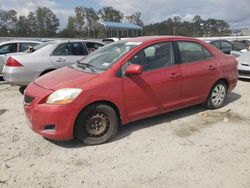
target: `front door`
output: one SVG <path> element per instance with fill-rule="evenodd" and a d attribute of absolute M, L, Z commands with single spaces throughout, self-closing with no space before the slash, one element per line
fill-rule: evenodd
<path fill-rule="evenodd" d="M 181 78 L 179 66 L 174 64 L 174 55 L 172 46 L 170 42 L 156 44 L 148 47 L 147 47 L 136 54 L 123 68 L 124 71 L 129 64 L 140 64 L 143 68 L 143 73 L 140 75 L 132 75 L 123 77 L 123 83 L 125 102 L 128 117 L 130 120 L 134 120 L 155 115 L 156 114 L 171 110 L 178 107 L 180 96 L 180 83 Z"/>

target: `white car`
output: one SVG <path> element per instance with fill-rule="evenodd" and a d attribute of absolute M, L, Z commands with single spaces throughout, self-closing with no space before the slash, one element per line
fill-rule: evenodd
<path fill-rule="evenodd" d="M 30 48 L 31 46 L 33 47 L 41 43 L 40 41 L 22 40 L 18 40 L 14 41 L 14 40 L 12 41 L 7 41 L 0 43 L 0 76 L 2 73 L 2 71 L 4 64 L 5 55 L 10 53 L 23 52 Z"/>
<path fill-rule="evenodd" d="M 236 58 L 236 59 L 239 63 L 238 66 L 238 70 L 239 78 L 243 78 L 250 79 L 250 51 L 247 51 L 247 52 L 240 54 L 241 55 Z"/>
<path fill-rule="evenodd" d="M 41 44 L 31 49 L 32 53 L 28 53 L 14 54 L 7 58 L 6 63 L 3 69 L 3 78 L 9 83 L 13 85 L 27 86 L 31 82 L 42 75 L 56 69 L 76 63 L 90 53 L 105 45 L 102 43 L 97 42 L 82 40 L 61 40 L 59 41 L 53 41 Z"/>

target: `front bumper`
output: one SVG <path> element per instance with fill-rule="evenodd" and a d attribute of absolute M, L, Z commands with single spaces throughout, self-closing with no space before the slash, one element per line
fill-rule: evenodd
<path fill-rule="evenodd" d="M 27 97 L 31 97 L 30 103 L 26 103 L 24 100 L 24 110 L 30 126 L 33 131 L 47 138 L 54 140 L 69 140 L 73 139 L 74 135 L 73 134 L 74 124 L 78 114 L 81 110 L 81 106 L 77 104 L 57 105 L 52 105 L 44 103 L 48 95 L 54 91 L 48 90 L 40 87 L 33 83 L 28 86 L 28 87 L 25 93 L 26 101 Z"/>

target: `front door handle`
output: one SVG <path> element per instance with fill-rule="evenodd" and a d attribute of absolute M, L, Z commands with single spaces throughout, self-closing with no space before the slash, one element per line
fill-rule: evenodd
<path fill-rule="evenodd" d="M 180 74 L 176 73 L 172 73 L 168 76 L 171 78 L 177 78 L 181 76 Z"/>

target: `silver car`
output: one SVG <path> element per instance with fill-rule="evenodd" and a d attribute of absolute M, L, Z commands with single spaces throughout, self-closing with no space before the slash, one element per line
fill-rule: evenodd
<path fill-rule="evenodd" d="M 32 53 L 27 53 L 11 55 L 11 56 L 7 58 L 6 63 L 3 69 L 3 78 L 9 83 L 13 85 L 27 86 L 31 82 L 42 75 L 59 68 L 73 64 L 80 60 L 93 51 L 105 45 L 102 43 L 92 41 L 80 40 L 61 40 L 59 41 L 53 41 L 41 44 L 31 49 Z"/>
<path fill-rule="evenodd" d="M 247 52 L 240 54 L 241 55 L 236 58 L 236 59 L 239 63 L 238 66 L 238 70 L 239 78 L 241 78 L 250 79 L 250 51 L 247 51 Z"/>
<path fill-rule="evenodd" d="M 20 40 L 13 41 L 15 40 L 11 41 L 7 41 L 3 42 L 0 43 L 0 75 L 2 74 L 2 70 L 5 62 L 5 55 L 10 53 L 23 52 L 27 50 L 30 46 L 34 46 L 33 47 L 41 43 L 40 41 Z"/>

